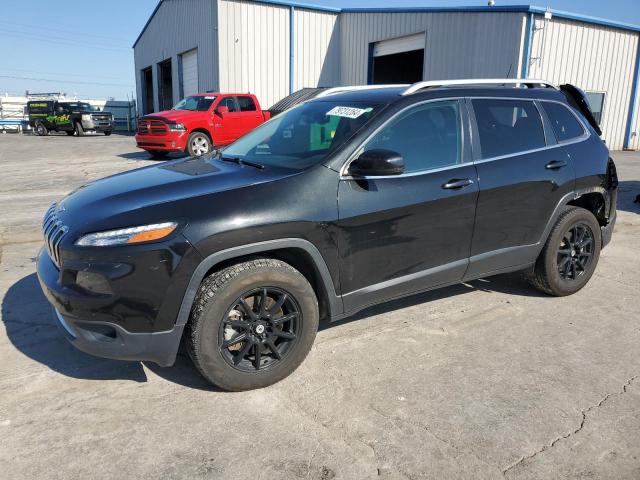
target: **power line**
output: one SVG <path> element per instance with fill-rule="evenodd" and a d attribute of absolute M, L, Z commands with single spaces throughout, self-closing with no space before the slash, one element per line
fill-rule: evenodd
<path fill-rule="evenodd" d="M 56 44 L 65 46 L 96 49 L 120 52 L 130 47 L 109 47 L 96 44 L 90 44 L 80 41 L 75 41 L 70 39 L 66 40 L 61 40 L 55 39 L 23 33 L 5 33 L 5 31 L 0 30 L 2 35 L 41 42 L 46 42 L 49 44 Z"/>
<path fill-rule="evenodd" d="M 69 30 L 61 29 L 50 27 L 46 27 L 39 25 L 19 23 L 0 20 L 0 24 L 4 24 L 8 25 L 28 28 L 33 29 L 40 31 L 45 30 L 76 35 L 80 35 L 84 37 L 88 36 L 96 38 L 100 38 L 110 40 L 117 40 L 122 41 L 122 38 L 110 36 L 101 35 L 93 33 L 83 32 L 79 32 L 76 30 Z"/>
<path fill-rule="evenodd" d="M 61 80 L 41 78 L 20 76 L 4 75 L 0 75 L 0 78 L 14 79 L 23 80 L 40 81 L 54 83 L 63 83 L 83 85 L 105 86 L 109 86 L 126 87 L 130 88 L 134 86 L 131 84 L 108 83 L 100 82 L 75 81 L 67 80 Z"/>
<path fill-rule="evenodd" d="M 49 35 L 45 33 L 41 33 L 27 32 L 20 31 L 7 29 L 3 27 L 0 27 L 0 32 L 6 32 L 28 36 L 31 36 L 41 38 L 45 40 L 56 39 L 65 41 L 78 42 L 78 38 L 82 38 L 82 34 L 76 35 L 72 38 L 68 37 L 64 37 L 53 35 Z M 109 42 L 104 41 L 100 42 L 92 41 L 88 41 L 80 40 L 84 44 L 90 44 L 98 46 L 103 46 Z M 122 46 L 118 45 L 113 46 L 112 48 L 131 48 L 123 44 Z"/>
<path fill-rule="evenodd" d="M 63 76 L 66 77 L 70 76 L 75 77 L 94 78 L 98 75 L 103 79 L 119 79 L 123 76 L 113 76 L 105 75 L 101 73 L 98 74 L 92 70 L 92 73 L 88 74 L 72 73 L 64 71 L 63 73 L 37 71 L 22 69 L 11 68 L 4 65 L 0 65 L 0 71 L 4 71 L 24 73 L 32 75 L 59 76 Z"/>

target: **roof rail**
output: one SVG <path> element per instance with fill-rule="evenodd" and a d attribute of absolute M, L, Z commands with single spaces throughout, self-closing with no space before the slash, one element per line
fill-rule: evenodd
<path fill-rule="evenodd" d="M 425 81 L 414 83 L 401 94 L 404 95 L 409 95 L 426 88 L 431 88 L 453 86 L 476 85 L 525 85 L 530 88 L 537 86 L 542 86 L 559 90 L 559 87 L 552 83 L 544 80 L 530 79 L 522 79 L 507 78 L 503 79 L 471 79 L 451 80 Z"/>
<path fill-rule="evenodd" d="M 329 88 L 323 91 L 316 96 L 316 98 L 324 97 L 330 95 L 348 91 L 369 90 L 373 89 L 392 88 L 410 87 L 410 84 L 386 84 L 382 85 L 369 85 L 347 86 L 342 86 Z"/>

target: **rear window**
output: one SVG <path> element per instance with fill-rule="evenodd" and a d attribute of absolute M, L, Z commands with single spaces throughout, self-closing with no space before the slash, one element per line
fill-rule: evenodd
<path fill-rule="evenodd" d="M 478 99 L 472 101 L 478 127 L 483 159 L 515 154 L 544 147 L 546 146 L 543 124 L 540 114 L 532 101 L 522 100 Z"/>
<path fill-rule="evenodd" d="M 250 111 L 255 111 L 256 109 L 255 103 L 251 97 L 243 96 L 242 96 L 237 97 L 237 98 L 240 109 L 241 112 Z"/>
<path fill-rule="evenodd" d="M 575 116 L 567 107 L 558 103 L 542 102 L 543 107 L 552 125 L 556 137 L 559 142 L 564 142 L 582 136 L 584 133 L 584 129 Z"/>

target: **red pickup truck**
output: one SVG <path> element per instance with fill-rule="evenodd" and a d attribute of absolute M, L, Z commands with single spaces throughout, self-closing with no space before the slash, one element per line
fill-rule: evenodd
<path fill-rule="evenodd" d="M 270 112 L 261 110 L 257 97 L 251 94 L 217 93 L 203 93 L 186 97 L 170 110 L 147 115 L 139 119 L 136 136 L 137 146 L 155 156 L 163 156 L 173 151 L 180 151 L 192 156 L 203 155 L 212 151 L 215 147 L 227 145 L 270 118 Z"/>

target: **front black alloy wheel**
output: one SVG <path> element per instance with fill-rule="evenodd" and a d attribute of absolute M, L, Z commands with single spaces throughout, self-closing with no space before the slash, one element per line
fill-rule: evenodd
<path fill-rule="evenodd" d="M 201 374 L 212 383 L 226 390 L 237 391 L 265 387 L 283 379 L 294 371 L 304 359 L 311 348 L 318 328 L 319 312 L 317 299 L 313 289 L 306 277 L 290 265 L 282 261 L 268 258 L 258 258 L 229 266 L 208 276 L 200 286 L 185 332 L 185 342 L 190 356 Z"/>
<path fill-rule="evenodd" d="M 279 361 L 283 361 L 295 345 L 299 328 L 303 320 L 300 308 L 291 294 L 281 289 L 272 287 L 265 287 L 251 290 L 242 294 L 227 313 L 220 326 L 218 338 L 218 345 L 225 360 L 233 367 L 241 371 L 254 371 L 271 367 Z"/>

